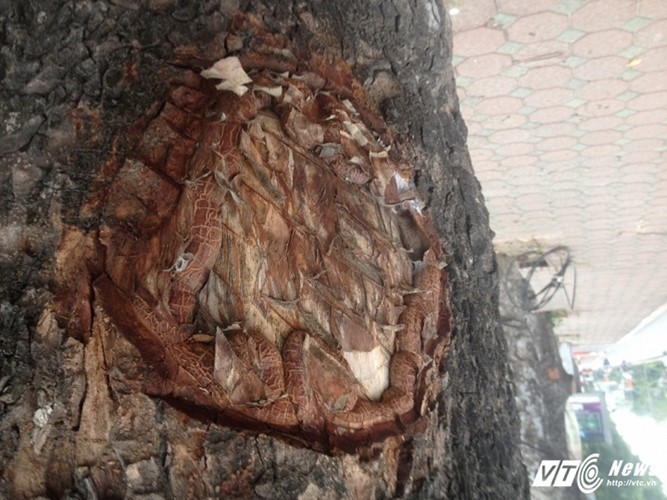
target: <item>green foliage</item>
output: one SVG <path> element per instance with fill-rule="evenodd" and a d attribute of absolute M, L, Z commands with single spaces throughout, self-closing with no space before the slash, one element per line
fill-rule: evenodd
<path fill-rule="evenodd" d="M 563 309 L 554 310 L 546 311 L 545 314 L 547 320 L 551 325 L 554 328 L 560 325 L 567 316 L 567 311 Z"/>
<path fill-rule="evenodd" d="M 622 460 L 626 462 L 641 462 L 640 458 L 632 453 L 629 446 L 621 437 L 612 422 L 611 427 L 613 444 L 609 446 L 606 442 L 588 441 L 582 442 L 583 448 L 582 452 L 584 457 L 594 453 L 599 453 L 597 464 L 603 481 L 601 486 L 595 493 L 596 500 L 667 500 L 663 492 L 661 483 L 655 476 L 646 476 L 643 480 L 656 480 L 657 486 L 630 486 L 624 487 L 606 486 L 606 474 L 611 467 L 614 460 Z"/>
<path fill-rule="evenodd" d="M 633 377 L 635 394 L 633 407 L 633 411 L 640 415 L 649 415 L 657 420 L 667 420 L 667 387 L 665 373 L 665 368 L 661 361 L 639 365 L 633 367 Z"/>
<path fill-rule="evenodd" d="M 623 375 L 620 369 L 614 369 L 609 373 L 608 378 L 609 380 L 620 384 L 621 383 L 623 382 Z"/>

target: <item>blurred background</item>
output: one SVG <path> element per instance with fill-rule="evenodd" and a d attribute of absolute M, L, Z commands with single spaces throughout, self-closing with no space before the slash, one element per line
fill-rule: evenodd
<path fill-rule="evenodd" d="M 523 414 L 524 455 L 532 475 L 541 459 L 555 459 L 559 446 L 545 446 L 546 441 L 566 439 L 569 457 L 603 449 L 607 455 L 622 454 L 622 440 L 636 459 L 653 463 L 655 475 L 667 484 L 667 460 L 658 450 L 667 442 L 667 135 L 667 0 L 446 0 L 454 32 L 453 56 L 461 110 L 468 128 L 468 144 L 475 172 L 481 183 L 489 212 L 500 266 L 501 314 L 516 377 L 517 399 Z M 568 424 L 542 425 L 555 406 Z M 527 383 L 530 376 L 542 377 L 544 384 Z M 628 487 L 627 498 L 645 494 Z M 560 384 L 562 399 L 548 387 Z M 555 427 L 566 428 L 566 437 Z"/>

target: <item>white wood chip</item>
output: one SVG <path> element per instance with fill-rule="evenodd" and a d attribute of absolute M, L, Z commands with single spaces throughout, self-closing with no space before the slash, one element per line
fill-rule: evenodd
<path fill-rule="evenodd" d="M 229 90 L 241 96 L 248 90 L 245 84 L 251 83 L 252 79 L 246 73 L 237 57 L 231 56 L 218 61 L 211 67 L 201 72 L 202 76 L 210 79 L 212 78 L 224 80 L 215 87 L 219 90 Z"/>

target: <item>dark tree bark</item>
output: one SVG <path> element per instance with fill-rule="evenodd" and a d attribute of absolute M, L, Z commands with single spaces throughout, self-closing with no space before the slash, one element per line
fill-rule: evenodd
<path fill-rule="evenodd" d="M 369 498 L 382 497 L 520 498 L 528 495 L 528 484 L 518 445 L 519 428 L 507 360 L 507 349 L 498 321 L 498 282 L 487 214 L 465 145 L 466 129 L 459 112 L 451 63 L 451 27 L 440 2 L 407 0 L 268 2 L 209 1 L 192 3 L 163 0 L 48 2 L 0 1 L 0 113 L 5 127 L 0 133 L 0 347 L 0 497 L 140 497 L 153 494 L 166 498 L 238 497 Z M 266 433 L 235 430 L 164 399 L 147 396 L 136 383 L 144 371 L 134 346 L 99 326 L 81 330 L 86 315 L 100 317 L 90 282 L 97 272 L 91 255 L 99 255 L 97 232 L 104 221 L 102 211 L 91 210 L 90 196 L 101 189 L 96 182 L 127 156 L 132 145 L 131 126 L 168 92 L 168 78 L 189 58 L 218 59 L 226 54 L 232 16 L 238 10 L 250 12 L 272 32 L 281 33 L 304 54 L 329 54 L 343 58 L 389 125 L 402 151 L 411 151 L 417 185 L 435 225 L 446 256 L 451 314 L 451 347 L 440 367 L 439 393 L 419 432 L 394 436 L 353 453 L 323 453 Z M 57 260 L 63 249 L 82 262 L 81 266 Z M 70 315 L 58 313 L 64 302 Z"/>
<path fill-rule="evenodd" d="M 509 346 L 509 356 L 515 389 L 515 397 L 521 416 L 521 442 L 523 461 L 532 476 L 536 474 L 542 460 L 566 460 L 571 458 L 566 433 L 566 408 L 568 397 L 572 391 L 573 377 L 565 372 L 559 353 L 558 340 L 545 312 L 536 313 L 527 311 L 517 306 L 524 281 L 517 267 L 512 265 L 512 258 L 500 253 L 497 257 L 499 275 L 505 280 L 500 288 L 499 305 L 503 327 Z M 549 489 L 536 487 L 531 490 L 531 498 L 568 499 L 580 500 L 583 495 L 576 486 L 567 488 Z"/>

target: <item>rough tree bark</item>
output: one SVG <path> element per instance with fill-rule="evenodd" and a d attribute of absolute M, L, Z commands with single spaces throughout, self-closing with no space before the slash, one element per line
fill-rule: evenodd
<path fill-rule="evenodd" d="M 140 498 L 271 497 L 333 498 L 380 497 L 520 498 L 528 495 L 527 480 L 518 445 L 518 423 L 504 340 L 498 324 L 497 274 L 487 214 L 465 145 L 466 129 L 459 113 L 451 64 L 451 29 L 441 2 L 416 0 L 263 2 L 153 0 L 141 2 L 0 1 L 1 40 L 0 65 L 0 114 L 5 125 L 0 138 L 0 335 L 0 497 Z M 227 52 L 232 15 L 239 10 L 252 13 L 269 31 L 280 33 L 303 52 L 344 58 L 405 151 L 410 151 L 415 180 L 439 235 L 447 265 L 451 322 L 451 346 L 439 369 L 439 391 L 418 432 L 395 435 L 352 453 L 315 451 L 306 440 L 299 445 L 268 433 L 235 430 L 168 400 L 148 396 L 135 384 L 146 372 L 134 347 L 100 320 L 87 332 L 76 329 L 86 314 L 101 318 L 88 277 L 63 276 L 62 269 L 80 269 L 93 279 L 96 270 L 57 261 L 57 250 L 66 244 L 82 262 L 98 251 L 96 235 L 105 218 L 85 204 L 102 174 L 127 156 L 131 141 L 127 130 L 168 91 L 168 79 L 188 57 L 208 55 L 213 61 Z M 83 281 L 87 284 L 68 296 L 69 316 L 56 313 L 67 285 Z M 62 243 L 63 234 L 76 234 L 82 239 Z"/>

